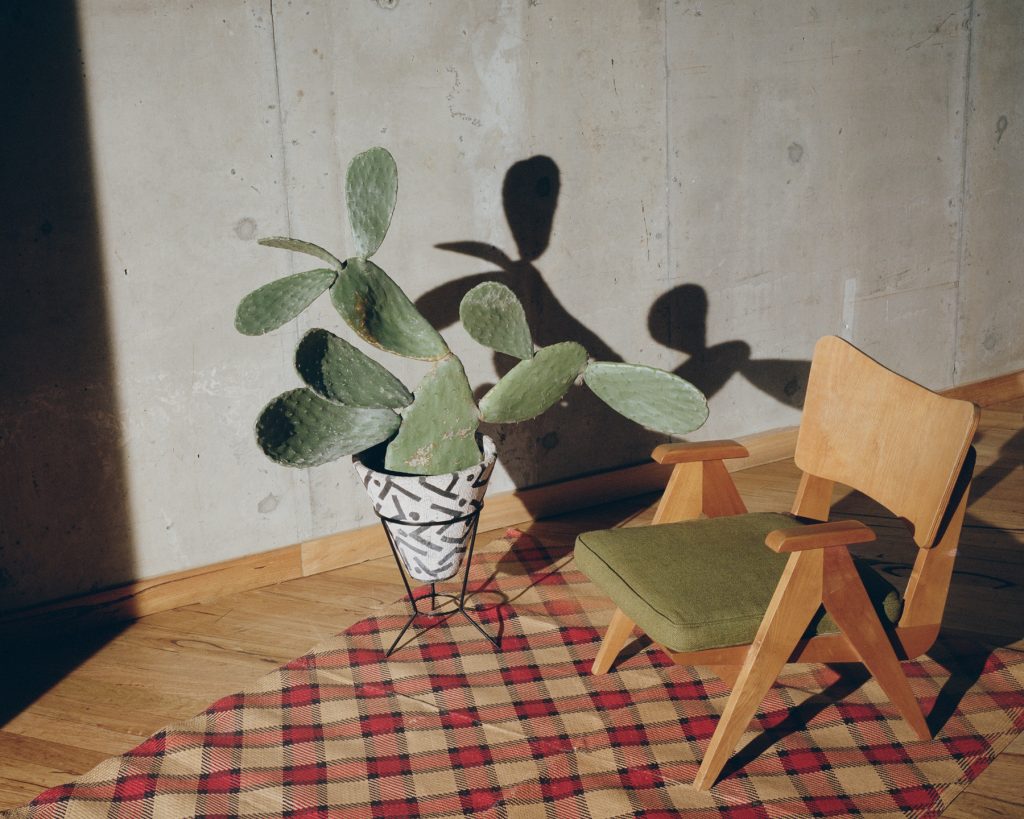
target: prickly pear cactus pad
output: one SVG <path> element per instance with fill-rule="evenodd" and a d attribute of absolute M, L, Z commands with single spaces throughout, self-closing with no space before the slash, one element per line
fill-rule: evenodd
<path fill-rule="evenodd" d="M 242 300 L 236 311 L 235 326 L 240 333 L 253 336 L 261 335 L 280 327 L 297 316 L 332 285 L 338 274 L 333 269 L 317 269 L 281 278 L 264 286 L 249 294 Z"/>
<path fill-rule="evenodd" d="M 259 245 L 289 250 L 304 253 L 320 259 L 328 264 L 333 270 L 340 271 L 343 267 L 343 262 L 323 248 L 312 243 L 287 237 L 268 237 L 257 240 Z"/>
<path fill-rule="evenodd" d="M 302 378 L 315 392 L 331 401 L 353 407 L 398 409 L 412 404 L 413 396 L 399 379 L 382 366 L 345 340 L 323 329 L 316 328 L 309 331 L 300 342 L 295 355 L 296 368 Z"/>
<path fill-rule="evenodd" d="M 402 290 L 383 270 L 370 261 L 359 258 L 350 258 L 331 289 L 332 303 L 345 322 L 362 338 L 376 347 L 407 357 L 425 360 L 437 360 L 448 354 L 449 350 L 439 333 L 429 324 Z"/>
<path fill-rule="evenodd" d="M 620 414 L 650 429 L 667 434 L 682 435 L 693 431 L 703 425 L 709 415 L 706 397 L 693 385 L 671 373 L 651 367 L 623 363 L 591 362 L 584 371 L 584 381 L 596 395 Z"/>
<path fill-rule="evenodd" d="M 423 379 L 416 390 L 413 404 L 405 411 L 399 433 L 388 446 L 385 459 L 385 467 L 390 470 L 418 475 L 441 474 L 465 469 L 480 461 L 481 453 L 476 441 L 478 418 L 471 389 L 461 362 L 454 356 L 450 356 L 437 363 Z"/>
<path fill-rule="evenodd" d="M 563 342 L 540 349 L 531 360 L 522 361 L 514 367 L 480 400 L 481 419 L 494 423 L 509 423 L 527 420 L 535 417 L 549 408 L 565 394 L 587 364 L 587 352 L 582 346 L 574 342 Z"/>
<path fill-rule="evenodd" d="M 523 307 L 511 289 L 497 282 L 485 282 L 471 289 L 464 297 L 460 305 L 460 318 L 465 329 L 474 340 L 494 350 L 525 360 L 533 357 L 533 343 Z"/>
<path fill-rule="evenodd" d="M 372 409 L 345 407 L 329 402 L 308 389 L 302 388 L 284 393 L 270 402 L 260 414 L 256 427 L 257 440 L 266 455 L 280 464 L 297 467 L 317 466 L 366 449 L 385 440 L 393 434 L 400 424 L 400 418 L 391 409 Z"/>
<path fill-rule="evenodd" d="M 350 162 L 346 177 L 346 197 L 350 224 L 355 244 L 357 257 L 368 258 L 377 251 L 387 232 L 397 198 L 397 168 L 394 158 L 386 149 L 378 147 L 361 153 Z"/>

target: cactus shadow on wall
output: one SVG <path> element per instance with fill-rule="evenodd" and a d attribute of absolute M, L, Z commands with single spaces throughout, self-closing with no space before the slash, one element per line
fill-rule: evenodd
<path fill-rule="evenodd" d="M 422 295 L 415 304 L 432 325 L 440 329 L 458 322 L 458 307 L 464 294 L 479 283 L 493 279 L 509 287 L 522 302 L 536 345 L 545 346 L 563 341 L 578 341 L 594 360 L 620 362 L 623 358 L 604 341 L 599 334 L 572 315 L 546 281 L 536 262 L 548 247 L 559 194 L 560 176 L 557 164 L 547 156 L 535 156 L 513 164 L 506 174 L 502 191 L 504 211 L 517 249 L 513 254 L 489 244 L 470 240 L 438 244 L 438 248 L 478 259 L 498 268 L 452 280 Z M 519 488 L 551 482 L 583 471 L 594 472 L 644 460 L 651 449 L 667 437 L 644 430 L 616 413 L 586 389 L 573 388 L 561 402 L 533 421 L 510 425 L 484 425 L 484 430 L 497 438 L 501 463 Z M 496 352 L 493 364 L 501 376 L 515 364 L 515 359 Z M 490 385 L 478 390 L 478 398 Z"/>
<path fill-rule="evenodd" d="M 706 329 L 708 302 L 706 291 L 697 284 L 683 284 L 660 295 L 651 308 L 648 317 L 648 328 L 652 338 L 666 346 L 686 354 L 688 358 L 673 372 L 697 386 L 709 399 L 719 392 L 734 375 L 740 375 L 760 390 L 781 403 L 796 408 L 802 408 L 811 361 L 798 359 L 751 359 L 751 346 L 742 340 L 726 341 L 708 347 Z"/>
<path fill-rule="evenodd" d="M 537 263 L 549 245 L 558 200 L 560 176 L 557 164 L 547 156 L 536 156 L 514 163 L 506 173 L 502 190 L 504 211 L 517 250 L 514 255 L 487 243 L 467 240 L 440 244 L 436 247 L 478 259 L 498 269 L 455 279 L 425 293 L 415 303 L 425 317 L 439 329 L 458 322 L 458 305 L 466 291 L 485 280 L 498 280 L 512 289 L 523 304 L 536 344 L 543 346 L 571 339 L 583 345 L 594 360 L 619 361 L 623 358 L 592 329 L 571 314 L 551 289 Z M 554 481 L 567 476 L 646 461 L 651 449 L 667 437 L 646 431 L 614 412 L 587 390 L 572 389 L 563 402 L 532 422 L 487 430 L 498 437 L 501 461 L 518 488 Z M 674 371 L 712 397 L 736 374 L 740 374 L 765 393 L 790 406 L 801 406 L 810 364 L 806 360 L 751 359 L 750 345 L 738 340 L 707 347 L 706 338 L 707 295 L 698 285 L 681 285 L 660 296 L 651 308 L 647 325 L 654 340 L 690 356 Z M 498 375 L 503 375 L 516 361 L 497 353 L 493 358 Z"/>
<path fill-rule="evenodd" d="M 0 63 L 4 67 L 0 107 L 7 115 L 0 133 L 0 153 L 5 164 L 0 196 L 0 267 L 4 280 L 4 296 L 0 303 L 0 498 L 0 616 L 38 602 L 90 591 L 103 578 L 135 576 L 126 485 L 118 425 L 116 386 L 101 265 L 82 62 L 74 4 L 18 0 L 0 5 Z M 0 707 L 0 726 L 103 644 L 103 636 L 61 638 L 49 630 L 33 638 L 0 636 L 7 668 Z"/>

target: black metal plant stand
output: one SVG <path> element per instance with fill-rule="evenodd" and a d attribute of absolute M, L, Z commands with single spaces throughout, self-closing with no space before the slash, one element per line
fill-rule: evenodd
<path fill-rule="evenodd" d="M 480 623 L 471 616 L 465 605 L 469 574 L 479 522 L 480 507 L 473 512 L 457 518 L 437 522 L 405 521 L 378 515 L 380 519 L 400 572 L 413 612 L 387 651 L 384 657 L 389 657 L 396 648 L 410 626 L 420 617 L 448 617 L 460 612 L 495 648 L 500 650 L 500 644 L 497 638 L 491 636 L 483 629 Z M 467 552 L 464 562 L 461 590 L 458 595 L 437 592 L 435 582 L 431 582 L 429 592 L 415 596 L 408 579 L 406 570 L 396 545 L 395 537 L 390 528 L 392 524 L 410 526 L 441 527 L 470 520 Z M 455 607 L 438 611 L 438 599 L 453 603 Z M 420 611 L 419 602 L 430 598 L 431 606 L 430 611 Z"/>

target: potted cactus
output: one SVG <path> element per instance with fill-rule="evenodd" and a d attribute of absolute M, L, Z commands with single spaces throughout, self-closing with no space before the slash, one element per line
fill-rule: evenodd
<path fill-rule="evenodd" d="M 238 308 L 234 326 L 245 335 L 261 335 L 295 318 L 326 291 L 345 324 L 364 341 L 385 352 L 430 362 L 432 366 L 413 392 L 379 363 L 347 341 L 323 329 L 311 329 L 298 344 L 294 364 L 305 385 L 274 398 L 261 412 L 256 424 L 256 438 L 265 455 L 285 466 L 312 467 L 351 455 L 378 515 L 403 524 L 391 527 L 404 565 L 412 577 L 430 582 L 446 579 L 458 571 L 471 525 L 466 515 L 479 507 L 496 458 L 493 440 L 478 433 L 479 423 L 506 424 L 534 418 L 559 401 L 580 380 L 615 411 L 651 429 L 668 434 L 686 434 L 701 426 L 707 417 L 707 400 L 693 385 L 666 371 L 640 365 L 591 361 L 582 345 L 569 340 L 535 350 L 522 306 L 510 288 L 496 282 L 481 283 L 463 296 L 459 319 L 473 340 L 519 360 L 477 403 L 462 363 L 401 289 L 371 258 L 386 236 L 397 197 L 397 168 L 391 153 L 378 146 L 354 157 L 346 174 L 346 198 L 355 253 L 343 261 L 317 245 L 290 238 L 275 237 L 259 240 L 264 245 L 299 252 L 321 260 L 321 266 L 274 281 L 245 296 Z M 444 514 L 452 526 L 436 525 Z"/>

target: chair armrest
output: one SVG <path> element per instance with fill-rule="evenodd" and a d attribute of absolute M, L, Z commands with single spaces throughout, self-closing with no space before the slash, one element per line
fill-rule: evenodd
<path fill-rule="evenodd" d="M 672 464 L 673 468 L 668 484 L 656 511 L 653 523 L 659 524 L 699 518 L 702 514 L 713 517 L 742 514 L 747 511 L 731 477 L 726 469 L 723 459 L 749 456 L 746 448 L 731 439 L 702 442 L 663 444 L 653 449 L 652 458 L 660 464 Z"/>
<path fill-rule="evenodd" d="M 660 464 L 667 464 L 688 463 L 735 458 L 748 457 L 749 453 L 745 447 L 733 440 L 716 440 L 703 442 L 687 442 L 664 444 L 660 445 L 653 450 L 652 455 L 653 460 Z"/>
<path fill-rule="evenodd" d="M 772 531 L 767 536 L 765 542 L 767 546 L 777 553 L 785 553 L 874 541 L 876 536 L 872 529 L 858 521 L 849 520 L 814 524 Z"/>

